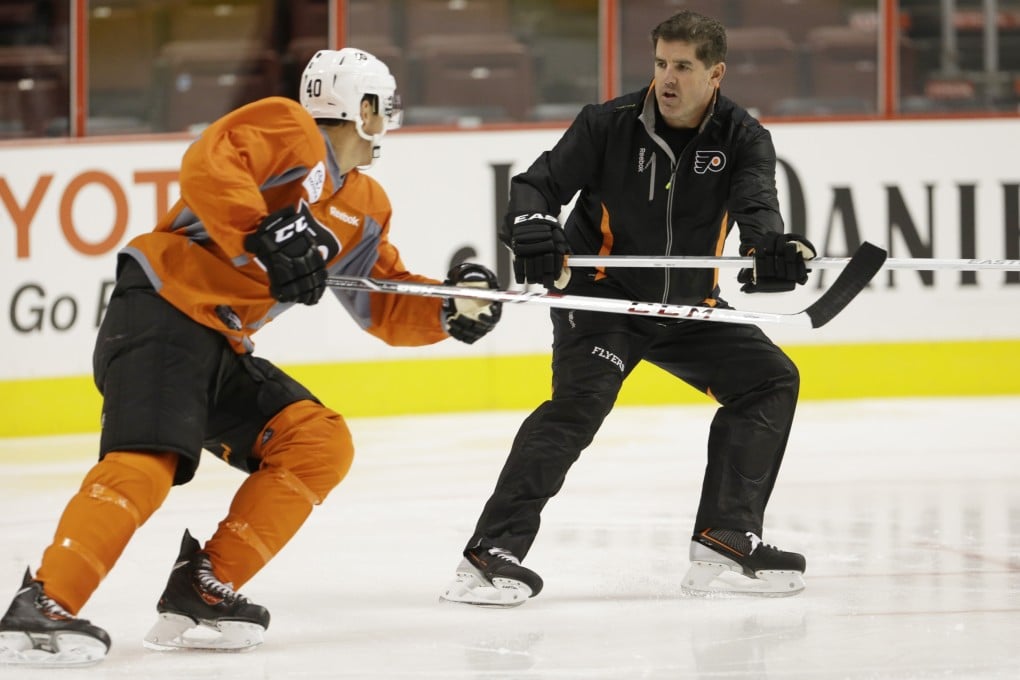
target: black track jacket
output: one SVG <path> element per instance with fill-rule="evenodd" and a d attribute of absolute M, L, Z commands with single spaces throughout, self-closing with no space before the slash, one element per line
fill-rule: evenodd
<path fill-rule="evenodd" d="M 652 87 L 596 105 L 586 105 L 553 148 L 541 154 L 527 171 L 512 177 L 509 212 L 536 211 L 555 215 L 580 191 L 577 202 L 563 225 L 574 255 L 721 255 L 725 238 L 735 222 L 739 228 L 742 253 L 765 231 L 784 231 L 775 182 L 776 156 L 770 133 L 745 110 L 718 93 L 695 137 L 676 159 L 665 141 L 655 134 L 655 95 Z M 668 268 L 573 268 L 569 291 L 584 288 L 583 293 L 680 304 L 717 304 L 719 270 Z M 504 243 L 510 243 L 509 225 L 504 224 L 499 234 Z"/>

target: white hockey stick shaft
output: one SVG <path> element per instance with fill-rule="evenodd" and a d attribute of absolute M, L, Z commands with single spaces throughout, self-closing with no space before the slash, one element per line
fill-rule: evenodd
<path fill-rule="evenodd" d="M 476 299 L 512 304 L 528 303 L 549 307 L 636 315 L 665 319 L 687 319 L 733 323 L 773 323 L 812 328 L 811 318 L 804 312 L 790 314 L 744 311 L 714 307 L 635 301 L 611 298 L 601 298 L 535 291 L 520 292 L 470 287 L 461 287 L 346 276 L 329 276 L 326 283 L 334 289 L 435 297 L 446 297 Z"/>
<path fill-rule="evenodd" d="M 886 257 L 885 251 L 869 243 L 864 243 L 827 291 L 806 309 L 791 314 L 747 311 L 725 308 L 593 297 L 547 292 L 518 292 L 488 289 L 338 275 L 327 277 L 327 285 L 336 290 L 358 291 L 421 296 L 478 299 L 508 303 L 529 303 L 558 308 L 629 314 L 662 319 L 682 319 L 745 324 L 768 323 L 814 328 L 824 325 L 845 308 L 877 273 Z"/>
<path fill-rule="evenodd" d="M 716 257 L 682 256 L 592 256 L 570 255 L 568 259 L 568 265 L 583 267 L 680 268 L 747 268 L 753 266 L 753 257 L 726 256 Z M 992 270 L 1020 271 L 1020 260 L 1000 259 L 950 259 L 928 258 L 887 258 L 882 269 L 917 270 Z M 834 269 L 843 267 L 852 259 L 845 257 L 817 257 L 805 263 L 812 269 Z"/>

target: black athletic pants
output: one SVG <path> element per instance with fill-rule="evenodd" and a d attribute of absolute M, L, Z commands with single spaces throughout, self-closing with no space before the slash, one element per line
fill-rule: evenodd
<path fill-rule="evenodd" d="M 104 396 L 100 459 L 112 451 L 174 452 L 180 455 L 173 484 L 185 484 L 195 475 L 203 448 L 245 472 L 255 472 L 261 462 L 252 455 L 258 435 L 273 436 L 263 427 L 286 406 L 301 400 L 318 401 L 308 390 L 269 361 L 259 357 L 236 354 L 221 333 L 201 325 L 181 313 L 156 293 L 139 264 L 131 257 L 121 256 L 117 282 L 97 337 L 93 358 L 95 384 Z"/>
<path fill-rule="evenodd" d="M 792 423 L 799 389 L 799 374 L 793 363 L 757 326 L 701 321 L 662 323 L 632 315 L 554 309 L 551 313 L 553 325 L 553 398 L 543 403 L 522 423 L 492 494 L 486 504 L 467 548 L 479 545 L 506 548 L 521 559 L 528 553 L 540 527 L 540 513 L 549 499 L 559 491 L 572 464 L 592 440 L 614 404 L 622 383 L 639 361 L 646 360 L 714 398 L 720 405 L 711 424 L 708 446 L 708 459 L 695 529 L 722 527 L 762 533 L 763 514 L 780 467 Z"/>

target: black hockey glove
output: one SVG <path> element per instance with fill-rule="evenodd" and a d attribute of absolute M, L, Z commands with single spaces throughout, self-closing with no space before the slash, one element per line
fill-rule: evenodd
<path fill-rule="evenodd" d="M 471 344 L 483 337 L 494 328 L 501 317 L 501 302 L 464 298 L 446 298 L 443 303 L 444 324 L 449 335 L 462 342 Z M 496 275 L 486 267 L 475 263 L 462 263 L 453 267 L 448 274 L 445 285 L 466 286 L 493 289 L 499 288 Z"/>
<path fill-rule="evenodd" d="M 534 212 L 510 213 L 505 218 L 511 238 L 510 246 L 514 255 L 513 269 L 516 283 L 539 283 L 551 290 L 555 288 L 557 282 L 565 273 L 564 258 L 570 251 L 562 228 L 555 216 Z"/>
<path fill-rule="evenodd" d="M 315 238 L 315 229 L 325 229 L 311 214 L 306 204 L 302 203 L 298 212 L 289 206 L 267 216 L 261 223 L 256 231 L 245 239 L 245 247 L 257 257 L 258 261 L 265 269 L 269 279 L 271 295 L 280 302 L 297 302 L 308 305 L 315 304 L 321 297 L 325 289 L 327 276 L 324 259 L 319 250 Z"/>
<path fill-rule="evenodd" d="M 764 293 L 793 291 L 796 285 L 807 283 L 809 269 L 805 263 L 816 256 L 816 249 L 805 237 L 795 234 L 768 232 L 753 246 L 745 249 L 743 254 L 754 256 L 753 268 L 739 270 L 737 281 L 743 284 L 741 291 L 745 293 L 765 292 Z"/>

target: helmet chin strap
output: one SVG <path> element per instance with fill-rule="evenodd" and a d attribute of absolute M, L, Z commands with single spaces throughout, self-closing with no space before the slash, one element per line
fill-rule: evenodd
<path fill-rule="evenodd" d="M 359 169 L 370 169 L 381 154 L 381 139 L 385 132 L 385 126 L 382 133 L 374 135 L 368 134 L 364 129 L 363 121 L 360 117 L 355 120 L 355 127 L 358 135 L 364 140 L 370 142 L 372 146 L 371 159 L 368 164 L 358 166 Z"/>

